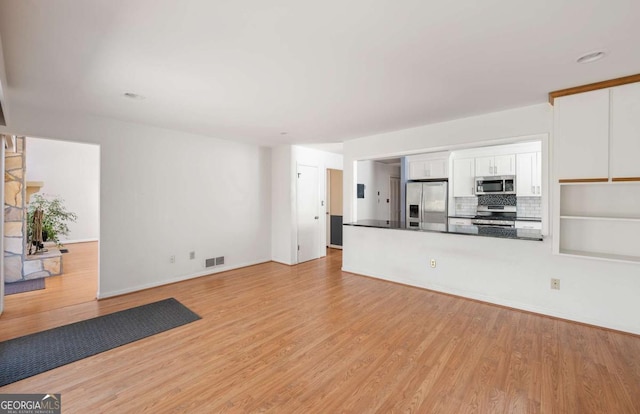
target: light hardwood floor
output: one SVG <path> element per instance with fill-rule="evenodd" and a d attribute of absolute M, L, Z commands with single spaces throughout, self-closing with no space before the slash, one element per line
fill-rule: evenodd
<path fill-rule="evenodd" d="M 93 301 L 11 317 L 11 310 L 0 319 L 0 341 L 18 336 L 173 296 L 201 316 L 201 320 L 1 388 L 0 393 L 62 393 L 63 413 L 114 412 L 125 413 L 154 412 L 216 413 L 221 412 L 333 413 L 338 412 L 499 413 L 640 413 L 640 337 L 591 327 L 341 272 L 341 251 L 331 250 L 329 257 L 291 267 L 275 263 L 267 263 L 100 301 Z"/>
<path fill-rule="evenodd" d="M 5 309 L 2 315 L 2 320 L 31 315 L 85 302 L 95 301 L 98 283 L 97 279 L 98 259 L 98 242 L 68 244 L 64 246 L 70 252 L 63 254 L 63 275 L 45 278 L 45 289 L 13 295 L 5 296 Z"/>

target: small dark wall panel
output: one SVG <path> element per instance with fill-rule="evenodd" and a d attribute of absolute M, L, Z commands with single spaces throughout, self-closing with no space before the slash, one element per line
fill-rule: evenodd
<path fill-rule="evenodd" d="M 330 217 L 331 235 L 330 245 L 342 246 L 342 234 L 343 216 L 339 216 L 331 215 Z"/>

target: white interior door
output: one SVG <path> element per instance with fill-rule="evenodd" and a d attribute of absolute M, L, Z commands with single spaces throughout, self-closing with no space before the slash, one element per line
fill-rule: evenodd
<path fill-rule="evenodd" d="M 318 168 L 312 166 L 298 165 L 297 170 L 297 209 L 298 239 L 298 263 L 314 259 L 320 257 L 319 248 L 320 235 L 319 204 Z"/>

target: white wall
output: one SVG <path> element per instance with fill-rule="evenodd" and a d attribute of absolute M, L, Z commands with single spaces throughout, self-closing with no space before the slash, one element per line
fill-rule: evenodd
<path fill-rule="evenodd" d="M 292 146 L 279 146 L 272 149 L 272 169 L 271 173 L 272 189 L 272 204 L 271 208 L 272 220 L 271 236 L 272 252 L 272 260 L 282 263 L 289 264 L 293 264 L 292 250 L 294 235 L 295 218 L 293 215 L 293 208 L 296 200 L 292 198 L 293 191 L 291 178 L 294 173 L 292 166 Z"/>
<path fill-rule="evenodd" d="M 297 174 L 297 165 L 318 166 L 318 198 L 323 204 L 320 208 L 318 240 L 318 258 L 326 255 L 326 191 L 326 169 L 333 169 L 343 170 L 342 155 L 299 146 L 282 146 L 272 149 L 274 155 L 272 171 L 273 191 L 272 197 L 273 201 L 272 208 L 273 213 L 272 246 L 273 260 L 287 264 L 297 264 Z"/>
<path fill-rule="evenodd" d="M 367 160 L 357 162 L 357 168 L 355 181 L 359 184 L 364 185 L 364 198 L 356 198 L 357 213 L 357 217 L 359 220 L 370 219 L 376 219 L 377 211 L 376 212 L 375 193 L 375 161 Z"/>
<path fill-rule="evenodd" d="M 344 227 L 343 270 L 376 277 L 564 318 L 640 334 L 640 303 L 636 298 L 640 289 L 640 269 L 638 265 L 559 256 L 552 254 L 553 233 L 540 242 L 432 233 L 350 227 Z M 543 104 L 348 141 L 344 143 L 345 223 L 351 219 L 354 193 L 352 182 L 354 160 L 410 153 L 459 146 L 505 142 L 511 137 L 552 133 L 552 109 L 548 104 Z M 543 142 L 543 180 L 546 190 L 543 194 L 543 200 L 548 206 L 550 202 L 549 142 Z M 550 290 L 551 277 L 561 278 L 561 291 Z M 431 269 L 428 263 L 431 258 L 437 259 L 437 268 Z"/>
<path fill-rule="evenodd" d="M 69 235 L 61 237 L 61 241 L 82 241 L 97 240 L 99 236 L 99 193 L 100 147 L 96 145 L 27 137 L 26 175 L 27 181 L 41 181 L 45 184 L 38 193 L 62 198 L 68 211 L 76 213 L 78 217 L 77 221 L 68 224 L 70 230 Z"/>
<path fill-rule="evenodd" d="M 13 105 L 11 129 L 1 128 L 0 132 L 13 132 L 18 134 L 97 144 L 101 145 L 100 244 L 100 269 L 99 296 L 105 297 L 205 274 L 271 260 L 271 162 L 269 149 L 180 132 L 94 117 L 76 117 Z M 204 258 L 226 256 L 225 266 L 204 269 Z M 196 251 L 196 260 L 189 260 L 189 251 Z M 169 261 L 171 254 L 177 256 L 174 264 Z"/>
<path fill-rule="evenodd" d="M 391 203 L 386 201 L 390 199 L 390 181 L 391 177 L 400 178 L 400 167 L 382 163 L 377 161 L 375 171 L 376 175 L 375 177 L 376 185 L 374 197 L 375 197 L 376 209 L 376 219 L 381 220 L 390 220 L 390 211 Z"/>
<path fill-rule="evenodd" d="M 357 212 L 357 216 L 358 220 L 366 219 L 385 220 L 389 220 L 390 216 L 390 203 L 386 203 L 390 196 L 390 178 L 395 177 L 400 178 L 400 167 L 369 160 L 357 161 L 357 183 L 365 185 L 365 199 L 356 198 Z"/>

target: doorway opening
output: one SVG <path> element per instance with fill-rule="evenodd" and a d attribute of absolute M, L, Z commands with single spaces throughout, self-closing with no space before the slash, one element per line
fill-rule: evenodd
<path fill-rule="evenodd" d="M 327 247 L 331 248 L 342 249 L 343 202 L 343 171 L 335 169 L 327 169 L 326 184 L 326 193 L 327 207 L 326 211 L 327 223 L 327 234 L 326 238 L 327 242 Z"/>
<path fill-rule="evenodd" d="M 3 318 L 13 318 L 96 300 L 99 276 L 98 260 L 99 252 L 99 239 L 100 149 L 99 145 L 30 137 L 17 137 L 15 148 L 7 148 L 5 156 L 5 176 L 10 180 L 5 182 L 5 218 L 4 271 L 3 286 L 5 290 Z M 43 211 L 42 242 L 34 247 L 32 228 L 29 218 L 33 217 L 37 205 Z M 29 288 L 35 281 L 40 282 L 39 287 Z"/>
<path fill-rule="evenodd" d="M 374 220 L 394 222 L 402 221 L 402 210 L 403 202 L 401 168 L 402 161 L 399 157 L 374 160 L 361 160 L 355 162 L 355 181 L 354 186 L 357 190 L 353 200 L 355 204 L 356 220 Z"/>

